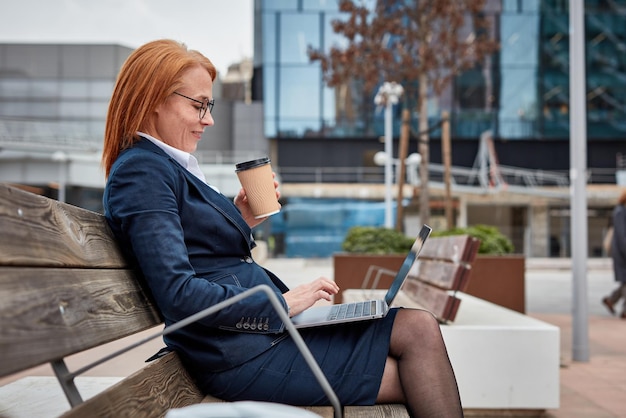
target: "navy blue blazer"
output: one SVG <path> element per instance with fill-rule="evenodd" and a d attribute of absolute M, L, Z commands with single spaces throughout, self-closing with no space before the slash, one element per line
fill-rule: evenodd
<path fill-rule="evenodd" d="M 261 267 L 252 260 L 251 251 L 254 245 L 251 230 L 232 201 L 197 178 L 150 141 L 142 138 L 135 146 L 122 152 L 113 165 L 105 188 L 103 200 L 106 218 L 124 253 L 139 269 L 153 296 L 167 326 L 259 284 L 272 286 L 287 311 L 286 303 L 281 295 L 289 289 L 275 275 Z M 241 364 L 270 348 L 286 335 L 284 325 L 264 294 L 257 294 L 166 337 L 165 342 L 169 347 L 178 351 L 189 366 L 208 372 L 225 370 Z"/>

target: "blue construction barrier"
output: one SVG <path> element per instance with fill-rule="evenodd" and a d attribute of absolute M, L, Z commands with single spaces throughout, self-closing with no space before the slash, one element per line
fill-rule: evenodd
<path fill-rule="evenodd" d="M 302 257 L 306 258 L 323 257 L 330 257 L 333 253 L 342 251 L 341 245 L 349 229 L 354 226 L 384 226 L 385 206 L 384 202 L 374 202 L 358 200 L 338 199 L 313 199 L 300 198 L 289 200 L 280 213 L 271 217 L 271 235 L 282 235 L 284 240 L 284 255 L 288 257 Z M 395 222 L 396 205 L 394 201 L 392 206 L 393 220 Z"/>

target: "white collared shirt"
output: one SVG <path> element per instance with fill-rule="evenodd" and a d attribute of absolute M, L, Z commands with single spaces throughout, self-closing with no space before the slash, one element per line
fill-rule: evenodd
<path fill-rule="evenodd" d="M 137 132 L 137 134 L 150 141 L 160 148 L 167 154 L 180 164 L 192 174 L 208 185 L 204 174 L 200 168 L 196 157 L 191 154 L 173 147 L 143 132 Z M 210 187 L 219 192 L 219 191 L 216 187 L 209 185 Z"/>

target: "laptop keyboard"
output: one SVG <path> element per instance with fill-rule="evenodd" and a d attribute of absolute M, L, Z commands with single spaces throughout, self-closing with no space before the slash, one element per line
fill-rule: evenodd
<path fill-rule="evenodd" d="M 342 304 L 334 305 L 331 310 L 328 317 L 329 320 L 348 319 L 371 315 L 372 312 L 375 312 L 376 306 L 376 301 L 361 301 L 363 302 L 346 303 Z"/>

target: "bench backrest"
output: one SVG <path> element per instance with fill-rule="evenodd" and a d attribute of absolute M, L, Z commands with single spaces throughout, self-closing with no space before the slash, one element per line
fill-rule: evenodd
<path fill-rule="evenodd" d="M 460 299 L 456 297 L 456 291 L 464 291 L 467 287 L 471 266 L 476 256 L 481 241 L 468 235 L 454 236 L 431 237 L 425 243 L 418 260 L 410 271 L 408 278 L 405 282 L 402 289 L 406 295 L 431 312 L 442 322 L 453 321 L 460 305 Z"/>
<path fill-rule="evenodd" d="M 162 322 L 157 310 L 138 283 L 134 273 L 123 258 L 103 216 L 99 214 L 14 188 L 0 183 L 0 322 L 0 376 L 5 376 L 21 370 L 56 360 L 150 328 Z"/>

